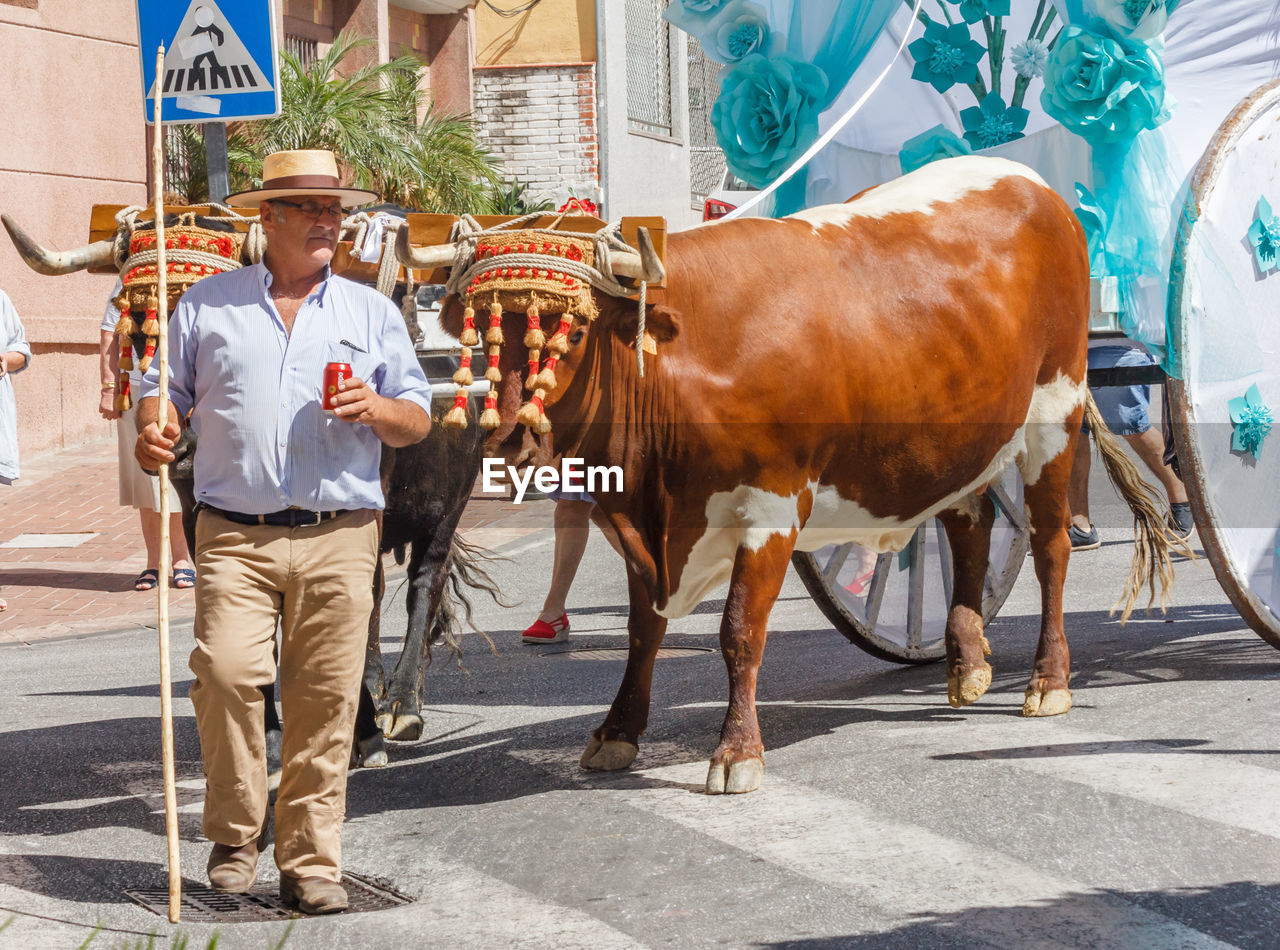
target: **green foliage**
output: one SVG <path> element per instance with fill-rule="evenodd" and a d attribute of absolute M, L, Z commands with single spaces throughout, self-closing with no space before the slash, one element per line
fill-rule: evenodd
<path fill-rule="evenodd" d="M 263 158 L 274 151 L 297 149 L 330 149 L 338 156 L 344 180 L 352 186 L 377 192 L 383 200 L 429 212 L 456 213 L 480 209 L 498 178 L 492 155 L 479 143 L 469 117 L 441 113 L 419 89 L 424 64 L 412 55 L 343 71 L 346 58 L 372 41 L 342 32 L 324 55 L 305 65 L 288 51 L 282 51 L 282 113 L 271 119 L 231 124 L 228 129 L 228 160 L 231 192 L 260 187 Z M 207 196 L 202 135 L 192 126 L 175 126 L 167 133 L 178 138 L 190 158 L 199 155 L 198 165 L 192 160 L 181 183 L 189 199 Z"/>
<path fill-rule="evenodd" d="M 488 194 L 487 206 L 490 214 L 519 216 L 535 212 L 545 212 L 555 210 L 554 202 L 549 198 L 536 199 L 528 194 L 528 183 L 515 179 L 508 184 L 495 184 Z"/>

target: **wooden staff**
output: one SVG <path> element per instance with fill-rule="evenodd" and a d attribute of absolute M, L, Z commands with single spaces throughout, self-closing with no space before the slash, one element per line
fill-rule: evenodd
<path fill-rule="evenodd" d="M 173 924 L 180 920 L 181 892 L 181 873 L 176 798 L 168 598 L 172 561 L 170 546 L 169 467 L 166 463 L 159 466 L 160 506 L 160 554 L 158 586 L 158 624 L 160 675 L 162 761 L 165 807 L 165 821 L 168 851 L 169 900 L 168 917 Z M 163 195 L 164 191 L 163 131 L 161 122 L 162 98 L 160 79 L 164 74 L 165 49 L 162 43 L 157 54 L 153 160 L 154 204 L 157 257 L 157 300 L 159 380 L 158 426 L 161 432 L 165 430 L 168 414 L 168 326 L 167 275 Z"/>

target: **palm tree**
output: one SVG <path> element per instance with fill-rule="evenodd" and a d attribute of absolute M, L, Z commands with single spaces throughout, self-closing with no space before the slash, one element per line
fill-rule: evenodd
<path fill-rule="evenodd" d="M 480 143 L 467 116 L 444 114 L 425 101 L 419 87 L 423 64 L 411 55 L 341 73 L 340 68 L 349 54 L 371 42 L 342 32 L 324 55 L 305 65 L 288 51 L 282 51 L 282 112 L 276 118 L 231 124 L 228 129 L 228 160 L 231 191 L 260 186 L 263 157 L 272 152 L 289 149 L 324 148 L 338 155 L 344 177 L 351 185 L 376 191 L 388 202 L 436 213 L 486 210 L 490 191 L 499 180 L 492 156 Z M 208 195 L 203 173 L 203 139 L 194 126 L 170 127 L 171 155 L 178 150 L 199 161 L 190 162 L 184 174 L 169 182 L 193 201 Z"/>

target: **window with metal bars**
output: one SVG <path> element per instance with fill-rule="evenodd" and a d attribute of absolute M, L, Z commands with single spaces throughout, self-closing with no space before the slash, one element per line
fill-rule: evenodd
<path fill-rule="evenodd" d="M 719 92 L 718 77 L 722 65 L 708 57 L 697 39 L 689 35 L 687 44 L 688 73 L 689 140 L 691 167 L 691 207 L 701 210 L 707 196 L 720 185 L 726 166 L 724 155 L 717 142 L 710 118 L 711 109 Z"/>
<path fill-rule="evenodd" d="M 676 136 L 672 105 L 672 86 L 671 27 L 662 17 L 668 0 L 625 0 L 626 69 L 627 83 L 628 125 L 631 130 L 668 137 Z"/>
<path fill-rule="evenodd" d="M 305 67 L 318 57 L 318 42 L 314 39 L 310 39 L 294 34 L 285 34 L 285 49 L 299 60 L 300 64 Z"/>

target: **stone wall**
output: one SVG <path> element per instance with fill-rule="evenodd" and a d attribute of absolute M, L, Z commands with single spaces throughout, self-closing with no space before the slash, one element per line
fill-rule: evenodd
<path fill-rule="evenodd" d="M 503 161 L 505 179 L 517 178 L 527 183 L 531 194 L 548 197 L 560 204 L 571 190 L 575 195 L 599 201 L 599 172 L 595 72 L 592 62 L 528 66 L 478 67 L 474 70 L 474 116 L 481 141 Z"/>

